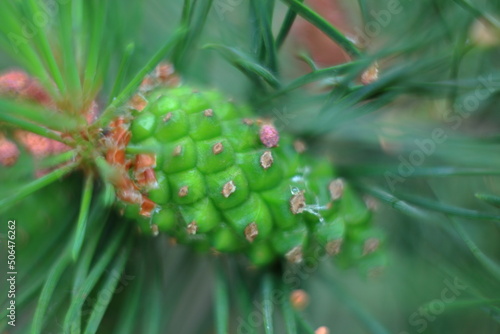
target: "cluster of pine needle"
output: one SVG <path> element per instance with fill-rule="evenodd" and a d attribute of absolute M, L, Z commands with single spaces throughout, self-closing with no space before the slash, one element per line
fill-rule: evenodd
<path fill-rule="evenodd" d="M 340 174 L 355 186 L 375 211 L 372 220 L 386 232 L 387 267 L 369 278 L 353 270 L 340 269 L 328 259 L 313 267 L 280 265 L 258 269 L 250 267 L 243 256 L 200 253 L 177 244 L 164 235 L 155 238 L 140 236 L 134 223 L 125 219 L 113 208 L 114 188 L 73 169 L 74 151 L 39 157 L 22 144 L 14 167 L 0 166 L 0 333 L 269 333 L 497 333 L 500 329 L 500 177 L 500 120 L 497 109 L 500 99 L 500 2 L 484 0 L 413 0 L 341 1 L 350 25 L 346 34 L 304 0 L 149 0 L 145 1 L 91 0 L 5 0 L 0 2 L 0 67 L 3 73 L 15 69 L 28 73 L 48 93 L 59 112 L 51 111 L 51 106 L 12 99 L 0 91 L 0 148 L 22 130 L 65 143 L 59 133 L 77 127 L 96 101 L 100 114 L 95 126 L 107 125 L 158 63 L 167 59 L 186 82 L 215 88 L 252 107 L 260 116 L 274 118 L 280 130 L 304 139 L 310 151 L 333 156 Z M 350 60 L 335 66 L 319 65 L 307 50 L 293 46 L 292 26 L 297 19 L 306 20 L 343 49 Z M 9 324 L 8 241 L 8 220 L 16 220 L 16 256 L 15 327 Z"/>

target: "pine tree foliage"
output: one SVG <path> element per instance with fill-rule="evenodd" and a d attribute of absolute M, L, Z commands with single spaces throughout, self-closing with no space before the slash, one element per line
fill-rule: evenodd
<path fill-rule="evenodd" d="M 327 326 L 333 333 L 497 333 L 500 328 L 500 269 L 499 248 L 500 196 L 498 126 L 500 119 L 495 112 L 499 99 L 500 3 L 483 0 L 413 0 L 341 1 L 349 18 L 349 33 L 333 24 L 307 1 L 152 0 L 144 1 L 52 0 L 0 1 L 0 64 L 3 73 L 16 69 L 13 81 L 0 81 L 0 280 L 9 283 L 10 220 L 15 220 L 15 328 L 10 323 L 10 283 L 0 285 L 0 333 L 323 333 Z M 243 254 L 222 254 L 180 245 L 164 234 L 154 237 L 138 232 L 137 222 L 121 216 L 112 180 L 113 171 L 88 140 L 124 112 L 145 77 L 163 60 L 172 63 L 183 82 L 220 91 L 247 105 L 261 117 L 274 119 L 277 128 L 305 141 L 310 152 L 319 159 L 330 155 L 339 173 L 373 207 L 372 222 L 383 230 L 388 264 L 381 272 L 374 272 L 369 264 L 356 270 L 343 268 L 342 258 L 323 257 L 297 266 L 284 261 L 265 267 L 254 267 Z M 293 24 L 298 20 L 306 20 L 343 49 L 350 61 L 326 67 L 316 62 L 310 51 L 294 45 Z M 5 151 L 18 159 L 11 167 Z"/>

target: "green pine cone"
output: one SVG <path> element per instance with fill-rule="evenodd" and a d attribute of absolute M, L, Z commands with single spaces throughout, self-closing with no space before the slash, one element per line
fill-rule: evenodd
<path fill-rule="evenodd" d="M 255 265 L 264 265 L 284 257 L 295 264 L 305 259 L 313 261 L 321 254 L 342 254 L 344 240 L 348 249 L 355 248 L 361 237 L 350 236 L 370 230 L 370 211 L 349 185 L 335 175 L 331 162 L 324 158 L 315 159 L 305 154 L 304 144 L 276 131 L 273 126 L 255 118 L 249 108 L 236 105 L 215 91 L 199 91 L 186 86 L 169 88 L 156 88 L 142 95 L 147 105 L 134 109 L 130 123 L 131 140 L 127 148 L 127 157 L 132 163 L 128 175 L 148 201 L 131 205 L 130 196 L 122 196 L 125 215 L 139 222 L 142 229 L 148 233 L 164 232 L 176 238 L 178 242 L 194 244 L 198 249 L 214 249 L 221 252 L 241 252 L 246 254 Z M 342 263 L 357 261 L 367 254 L 358 253 L 342 257 L 350 259 Z M 370 239 L 372 249 L 375 245 L 374 239 Z"/>

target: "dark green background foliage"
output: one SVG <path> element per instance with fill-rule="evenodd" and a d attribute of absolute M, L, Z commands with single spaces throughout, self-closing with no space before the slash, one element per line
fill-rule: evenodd
<path fill-rule="evenodd" d="M 319 159 L 331 155 L 339 172 L 361 192 L 377 201 L 374 223 L 386 232 L 385 245 L 389 261 L 384 271 L 375 277 L 365 277 L 355 270 L 341 270 L 329 258 L 313 268 L 284 265 L 259 270 L 251 269 L 243 256 L 214 256 L 171 244 L 166 236 L 151 238 L 137 234 L 134 222 L 125 220 L 112 209 L 113 191 L 105 182 L 96 180 L 82 247 L 75 258 L 74 238 L 83 232 L 76 229 L 84 181 L 81 173 L 74 173 L 8 207 L 10 197 L 34 177 L 34 160 L 23 152 L 15 168 L 0 167 L 0 269 L 0 281 L 6 282 L 6 222 L 14 218 L 17 222 L 17 328 L 6 325 L 6 284 L 0 284 L 0 332 L 19 333 L 214 333 L 235 333 L 239 327 L 242 333 L 311 333 L 322 324 L 329 327 L 332 333 L 500 333 L 500 248 L 499 244 L 500 202 L 498 111 L 500 84 L 500 43 L 484 48 L 471 35 L 472 26 L 481 18 L 500 41 L 500 2 L 483 0 L 401 0 L 398 13 L 389 15 L 386 23 L 377 20 L 382 10 L 386 12 L 394 1 L 343 1 L 354 32 L 378 24 L 379 32 L 370 38 L 370 45 L 360 51 L 346 37 L 297 0 L 188 1 L 166 0 L 89 2 L 73 0 L 74 10 L 57 12 L 31 43 L 40 43 L 39 35 L 48 34 L 51 45 L 76 45 L 80 68 L 93 68 L 95 75 L 87 81 L 88 92 L 102 87 L 97 99 L 102 107 L 122 107 L 141 79 L 160 59 L 169 58 L 187 83 L 215 88 L 254 108 L 256 113 L 274 118 L 279 129 L 305 139 Z M 287 37 L 283 46 L 279 46 L 296 11 L 354 54 L 353 62 L 319 70 L 304 50 L 297 49 Z M 30 5 L 8 0 L 0 6 L 0 68 L 22 67 L 37 76 L 36 67 L 23 53 L 16 53 L 8 38 L 14 13 L 5 10 L 7 3 L 19 6 L 28 17 Z M 310 305 L 302 312 L 293 311 L 283 294 L 300 287 L 310 293 Z M 362 86 L 356 78 L 376 60 L 380 67 L 380 79 Z M 19 111 L 3 97 L 0 101 L 0 121 Z M 300 54 L 313 67 L 304 74 L 296 55 Z M 71 91 L 76 87 L 64 70 L 62 83 Z M 91 55 L 99 59 L 97 67 L 83 65 Z M 11 133 L 16 126 L 0 123 L 3 132 Z M 72 32 L 69 37 L 59 36 L 60 31 Z M 92 27 L 100 38 L 90 38 Z M 75 17 L 72 29 L 66 19 Z"/>

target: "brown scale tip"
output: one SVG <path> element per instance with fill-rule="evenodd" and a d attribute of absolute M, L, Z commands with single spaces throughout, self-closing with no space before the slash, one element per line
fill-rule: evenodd
<path fill-rule="evenodd" d="M 198 226 L 196 222 L 197 221 L 192 221 L 192 222 L 188 224 L 187 229 L 187 233 L 191 235 L 195 235 L 197 232 Z"/>
<path fill-rule="evenodd" d="M 331 199 L 332 200 L 334 201 L 339 199 L 342 197 L 344 189 L 344 181 L 340 178 L 331 181 L 328 187 L 330 193 Z"/>
<path fill-rule="evenodd" d="M 179 197 L 183 197 L 187 196 L 189 191 L 189 187 L 188 186 L 184 186 L 179 189 L 178 194 Z"/>
<path fill-rule="evenodd" d="M 145 217 L 151 217 L 152 214 L 156 206 L 156 205 L 153 201 L 148 198 L 144 196 L 142 196 L 142 201 L 140 211 L 140 215 L 144 216 Z"/>
<path fill-rule="evenodd" d="M 135 167 L 136 171 L 141 171 L 147 168 L 156 166 L 156 156 L 153 154 L 137 154 L 136 158 L 135 159 Z"/>
<path fill-rule="evenodd" d="M 168 122 L 172 117 L 172 112 L 170 112 L 166 114 L 163 119 L 163 122 Z"/>
<path fill-rule="evenodd" d="M 273 159 L 272 153 L 270 151 L 266 151 L 261 155 L 260 160 L 260 164 L 262 168 L 267 169 L 271 167 L 273 163 L 274 160 Z"/>
<path fill-rule="evenodd" d="M 293 291 L 292 291 L 290 295 L 290 301 L 293 308 L 300 311 L 305 309 L 309 302 L 309 298 L 308 293 L 301 289 L 297 289 Z"/>
<path fill-rule="evenodd" d="M 175 70 L 172 64 L 164 62 L 162 63 L 161 63 L 155 68 L 154 75 L 158 82 L 164 85 L 171 86 L 175 86 L 179 85 L 180 81 L 180 78 L 176 75 Z"/>
<path fill-rule="evenodd" d="M 236 187 L 233 181 L 232 180 L 223 185 L 222 192 L 222 193 L 225 198 L 227 198 L 233 193 L 236 191 Z"/>
<path fill-rule="evenodd" d="M 175 147 L 172 153 L 173 156 L 180 156 L 182 152 L 182 148 L 183 149 L 181 145 L 179 145 Z"/>
<path fill-rule="evenodd" d="M 295 140 L 293 143 L 294 148 L 297 153 L 301 154 L 305 152 L 307 148 L 306 144 L 302 141 L 300 140 Z"/>
<path fill-rule="evenodd" d="M 306 205 L 305 200 L 304 191 L 302 190 L 293 195 L 290 201 L 290 207 L 293 214 L 298 214 L 303 212 Z"/>
<path fill-rule="evenodd" d="M 378 249 L 380 244 L 380 240 L 376 238 L 370 238 L 366 240 L 363 247 L 363 256 L 367 255 L 371 253 L 372 253 Z"/>
<path fill-rule="evenodd" d="M 128 203 L 141 205 L 143 200 L 142 198 L 142 194 L 138 191 L 136 190 L 132 187 L 128 187 L 126 188 L 121 188 L 117 189 L 117 197 L 123 201 Z"/>
<path fill-rule="evenodd" d="M 136 172 L 135 171 L 134 175 L 136 183 L 137 186 L 142 189 L 147 190 L 158 189 L 159 185 L 157 181 L 155 172 L 153 168 L 147 168 L 142 171 Z"/>
<path fill-rule="evenodd" d="M 290 251 L 285 254 L 285 258 L 291 263 L 293 263 L 297 264 L 302 262 L 303 260 L 303 255 L 302 248 L 301 246 L 297 246 L 293 248 Z"/>
<path fill-rule="evenodd" d="M 327 243 L 325 248 L 327 253 L 328 254 L 334 256 L 332 255 L 336 255 L 341 252 L 341 248 L 343 241 L 342 239 L 336 239 L 338 240 L 334 240 Z"/>
<path fill-rule="evenodd" d="M 144 78 L 140 85 L 139 90 L 142 92 L 146 92 L 152 90 L 156 85 L 155 80 L 150 76 L 148 76 Z"/>
<path fill-rule="evenodd" d="M 137 94 L 133 96 L 129 103 L 132 108 L 138 111 L 143 111 L 147 105 L 148 103 L 148 102 L 142 95 L 138 94 Z"/>
<path fill-rule="evenodd" d="M 329 329 L 325 326 L 322 326 L 320 327 L 315 330 L 315 334 L 328 334 L 330 333 Z"/>
<path fill-rule="evenodd" d="M 205 117 L 212 117 L 213 115 L 214 114 L 212 109 L 205 109 L 203 113 Z"/>
<path fill-rule="evenodd" d="M 217 155 L 223 152 L 224 148 L 223 144 L 220 142 L 216 143 L 212 148 L 212 150 L 213 154 Z"/>
<path fill-rule="evenodd" d="M 245 227 L 244 233 L 247 240 L 251 243 L 253 242 L 258 235 L 259 233 L 257 224 L 254 222 L 252 222 Z"/>

